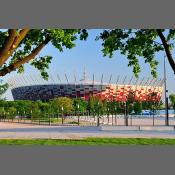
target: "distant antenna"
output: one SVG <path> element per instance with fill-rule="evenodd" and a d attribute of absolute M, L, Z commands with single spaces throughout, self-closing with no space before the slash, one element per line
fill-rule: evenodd
<path fill-rule="evenodd" d="M 118 74 L 116 84 L 120 81 L 119 80 L 120 76 Z"/>
<path fill-rule="evenodd" d="M 151 85 L 154 80 L 154 78 L 152 78 L 150 82 L 149 81 L 148 86 L 152 86 Z"/>
<path fill-rule="evenodd" d="M 139 85 L 141 86 L 145 78 L 146 77 L 143 77 Z"/>
<path fill-rule="evenodd" d="M 84 74 L 83 72 L 84 76 L 84 80 L 88 79 L 87 78 L 87 75 L 85 67 L 84 68 Z"/>
<path fill-rule="evenodd" d="M 34 81 L 33 76 L 30 76 L 30 79 L 33 81 L 31 81 L 34 86 L 35 84 L 35 79 Z"/>
<path fill-rule="evenodd" d="M 138 85 L 137 84 L 139 80 L 139 78 L 136 78 L 136 80 L 134 84 L 134 85 Z"/>
<path fill-rule="evenodd" d="M 101 89 L 102 91 L 103 83 L 103 75 L 102 73 L 101 82 Z"/>
<path fill-rule="evenodd" d="M 94 72 L 93 74 L 93 78 L 92 91 L 92 97 L 94 93 Z"/>
<path fill-rule="evenodd" d="M 155 78 L 154 80 L 156 81 L 153 81 L 152 86 L 156 86 L 156 84 L 158 80 L 158 79 Z"/>
<path fill-rule="evenodd" d="M 77 82 L 75 70 L 74 72 L 74 82 L 76 83 Z"/>
<path fill-rule="evenodd" d="M 123 80 L 123 84 L 124 84 L 127 77 L 126 75 Z"/>
<path fill-rule="evenodd" d="M 146 83 L 145 81 L 144 86 L 145 86 L 149 83 L 149 79 L 151 78 L 147 78 Z"/>
<path fill-rule="evenodd" d="M 68 78 L 66 73 L 65 72 L 65 77 L 68 84 L 69 84 Z"/>
<path fill-rule="evenodd" d="M 86 82 L 87 80 L 87 74 L 84 66 L 83 77 L 84 78 L 79 81 Z"/>
<path fill-rule="evenodd" d="M 130 85 L 133 79 L 133 76 L 132 76 L 129 82 L 129 86 Z"/>
<path fill-rule="evenodd" d="M 55 82 L 53 77 L 50 73 L 50 78 L 53 83 L 55 84 Z"/>
<path fill-rule="evenodd" d="M 112 74 L 110 76 L 109 83 L 110 85 L 112 78 Z"/>
<path fill-rule="evenodd" d="M 57 78 L 59 81 L 60 83 L 61 81 L 59 74 L 57 74 Z"/>
<path fill-rule="evenodd" d="M 75 71 L 74 72 L 74 81 L 75 91 L 75 95 L 77 99 L 77 90 L 76 83 L 77 81 Z"/>

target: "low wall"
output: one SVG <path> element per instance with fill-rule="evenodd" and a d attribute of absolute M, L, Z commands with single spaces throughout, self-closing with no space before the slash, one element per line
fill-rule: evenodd
<path fill-rule="evenodd" d="M 173 126 L 101 126 L 99 127 L 101 131 L 174 131 L 175 129 L 175 127 Z"/>

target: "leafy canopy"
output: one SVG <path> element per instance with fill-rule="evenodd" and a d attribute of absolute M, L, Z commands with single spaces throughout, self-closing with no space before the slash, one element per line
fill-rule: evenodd
<path fill-rule="evenodd" d="M 104 31 L 100 33 L 100 35 L 96 37 L 96 40 L 102 40 L 102 51 L 104 55 L 105 56 L 109 56 L 110 58 L 113 56 L 114 52 L 118 50 L 121 54 L 126 55 L 129 62 L 128 61 L 128 66 L 132 66 L 134 73 L 137 77 L 141 69 L 139 62 L 139 58 L 144 58 L 145 62 L 149 64 L 151 69 L 151 74 L 155 77 L 157 76 L 157 72 L 156 70 L 158 63 L 158 62 L 155 58 L 155 54 L 161 51 L 165 51 L 166 54 L 169 62 L 174 72 L 175 72 L 175 63 L 173 58 L 171 52 L 174 47 L 175 39 L 175 30 L 173 29 L 166 30 L 162 29 L 114 29 L 110 30 L 104 30 Z"/>
<path fill-rule="evenodd" d="M 88 37 L 88 30 L 84 29 L 11 29 L 7 30 L 0 30 L 0 76 L 4 76 L 9 73 L 16 70 L 20 73 L 24 71 L 24 64 L 29 63 L 40 71 L 42 76 L 46 79 L 48 78 L 47 70 L 52 59 L 52 55 L 48 55 L 40 56 L 39 54 L 44 47 L 50 43 L 60 52 L 62 52 L 66 49 L 70 49 L 75 47 L 75 42 L 77 39 L 84 40 Z M 95 38 L 102 41 L 102 51 L 105 57 L 106 56 L 112 57 L 115 51 L 120 51 L 120 53 L 127 56 L 128 62 L 128 66 L 132 66 L 135 76 L 139 76 L 138 75 L 141 70 L 139 62 L 139 58 L 144 58 L 146 63 L 150 65 L 151 70 L 151 74 L 155 77 L 157 76 L 157 68 L 158 62 L 155 58 L 155 54 L 159 52 L 164 51 L 171 67 L 175 74 L 175 63 L 174 59 L 172 55 L 173 50 L 175 41 L 175 29 L 111 29 L 109 30 L 104 30 Z"/>
<path fill-rule="evenodd" d="M 0 100 L 4 100 L 3 96 L 2 98 L 3 95 L 7 90 L 9 86 L 7 83 L 4 83 L 4 85 L 0 79 Z"/>
<path fill-rule="evenodd" d="M 52 55 L 39 56 L 40 51 L 50 42 L 54 47 L 58 49 L 59 52 L 63 52 L 64 49 L 70 49 L 75 47 L 75 40 L 79 38 L 81 40 L 85 40 L 88 35 L 86 30 L 78 29 L 10 29 L 6 31 L 0 31 L 0 76 L 3 76 L 13 71 L 18 70 L 20 73 L 24 71 L 24 64 L 29 62 L 29 63 L 40 71 L 42 76 L 46 79 L 48 78 L 47 70 L 52 59 Z"/>
<path fill-rule="evenodd" d="M 175 94 L 170 94 L 169 98 L 172 106 L 174 110 L 175 108 Z"/>

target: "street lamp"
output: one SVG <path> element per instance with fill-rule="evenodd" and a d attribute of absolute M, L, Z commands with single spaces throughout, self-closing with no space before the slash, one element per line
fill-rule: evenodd
<path fill-rule="evenodd" d="M 63 115 L 64 107 L 62 105 L 61 109 L 62 113 L 62 125 L 63 123 Z"/>
<path fill-rule="evenodd" d="M 135 104 L 135 103 L 134 101 L 131 105 L 132 108 L 131 115 L 130 125 L 132 126 L 132 122 L 133 114 L 134 111 L 133 108 Z"/>
<path fill-rule="evenodd" d="M 166 57 L 164 54 L 164 84 L 165 98 L 165 110 L 166 108 L 165 112 L 166 110 L 165 124 L 167 127 L 169 124 L 169 120 L 168 105 L 168 101 L 167 92 L 168 92 L 166 84 L 166 79 L 167 81 L 166 74 L 166 63 L 165 65 L 166 61 L 165 59 Z"/>
<path fill-rule="evenodd" d="M 98 112 L 97 121 L 97 125 L 98 127 L 100 123 L 99 118 L 99 104 L 100 106 L 99 102 L 99 100 L 97 104 L 98 108 L 97 106 Z"/>
<path fill-rule="evenodd" d="M 31 124 L 32 122 L 32 118 L 33 120 L 32 113 L 32 109 L 31 112 Z"/>
<path fill-rule="evenodd" d="M 59 108 L 58 111 L 57 122 L 59 122 Z"/>
<path fill-rule="evenodd" d="M 154 123 L 155 118 L 154 113 L 154 101 L 152 106 L 153 114 L 153 127 L 154 125 L 155 121 Z"/>
<path fill-rule="evenodd" d="M 20 118 L 19 114 L 19 110 L 18 113 L 18 124 L 19 122 L 19 116 Z"/>
<path fill-rule="evenodd" d="M 125 125 L 128 126 L 128 121 L 127 110 L 127 106 L 126 102 L 124 102 L 124 106 L 125 114 Z"/>
<path fill-rule="evenodd" d="M 25 121 L 26 113 L 24 109 L 24 123 Z"/>
<path fill-rule="evenodd" d="M 107 115 L 108 125 L 109 123 L 109 112 L 110 110 L 108 106 L 107 111 Z"/>
<path fill-rule="evenodd" d="M 79 125 L 79 106 L 80 108 L 79 104 L 77 104 L 78 114 L 78 127 Z"/>
<path fill-rule="evenodd" d="M 115 105 L 115 125 L 117 125 L 117 107 Z"/>

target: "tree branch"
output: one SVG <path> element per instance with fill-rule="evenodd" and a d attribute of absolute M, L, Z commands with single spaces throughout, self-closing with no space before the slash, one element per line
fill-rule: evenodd
<path fill-rule="evenodd" d="M 0 66 L 2 66 L 8 59 L 13 53 L 17 48 L 21 42 L 25 37 L 29 31 L 31 29 L 22 29 L 19 33 L 19 34 L 17 37 L 15 32 L 15 38 L 14 38 L 12 43 L 11 44 L 10 48 L 8 49 L 6 54 L 2 55 L 2 57 L 0 61 Z"/>
<path fill-rule="evenodd" d="M 18 46 L 25 37 L 30 30 L 31 29 L 22 29 L 19 33 L 19 34 L 15 39 L 9 51 L 10 52 L 12 53 Z"/>
<path fill-rule="evenodd" d="M 1 50 L 0 51 L 0 66 L 3 64 L 4 60 L 8 55 L 8 52 L 12 45 L 16 36 L 16 29 L 9 29 L 8 31 L 9 35 L 6 39 Z"/>
<path fill-rule="evenodd" d="M 24 64 L 35 58 L 36 54 L 37 56 L 39 52 L 43 49 L 45 45 L 47 45 L 50 40 L 49 38 L 46 38 L 46 40 L 33 50 L 29 55 L 18 61 L 12 64 L 7 67 L 3 68 L 5 69 L 0 70 L 0 76 L 4 76 L 9 73 L 15 70 Z"/>
<path fill-rule="evenodd" d="M 161 40 L 164 47 L 165 51 L 166 54 L 170 65 L 174 72 L 175 74 L 175 63 L 171 53 L 169 45 L 166 40 L 166 39 L 161 30 L 162 29 L 157 29 L 157 32 Z"/>

